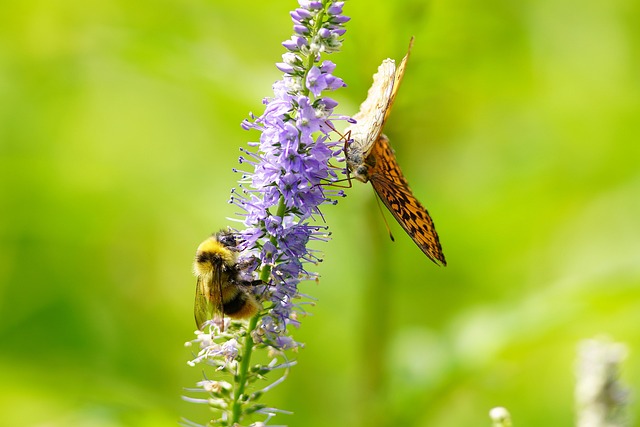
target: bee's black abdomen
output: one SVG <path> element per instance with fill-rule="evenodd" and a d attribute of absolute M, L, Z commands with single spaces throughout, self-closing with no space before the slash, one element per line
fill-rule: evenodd
<path fill-rule="evenodd" d="M 229 300 L 225 301 L 223 305 L 224 314 L 232 317 L 237 314 L 244 310 L 250 298 L 243 292 L 237 292 L 234 297 Z"/>

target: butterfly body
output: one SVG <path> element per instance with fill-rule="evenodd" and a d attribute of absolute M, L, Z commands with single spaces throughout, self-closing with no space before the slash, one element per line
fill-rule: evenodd
<path fill-rule="evenodd" d="M 374 82 L 368 92 L 367 99 L 361 104 L 360 111 L 352 118 L 357 121 L 346 129 L 347 133 L 350 137 L 350 143 L 345 151 L 348 170 L 354 178 L 364 183 L 370 182 L 379 197 L 397 221 L 423 252 L 436 264 L 447 265 L 434 224 L 427 210 L 413 194 L 399 166 L 388 139 L 382 132 L 385 123 L 390 113 L 392 105 L 405 70 L 409 54 L 408 52 L 397 69 L 393 60 L 387 59 L 382 62 L 373 78 Z M 410 52 L 413 39 L 409 47 Z"/>

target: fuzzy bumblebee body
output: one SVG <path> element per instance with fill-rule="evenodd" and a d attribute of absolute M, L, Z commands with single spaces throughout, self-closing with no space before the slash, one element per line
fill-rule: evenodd
<path fill-rule="evenodd" d="M 237 243 L 233 233 L 222 231 L 210 237 L 199 245 L 194 264 L 194 273 L 197 279 L 194 309 L 195 319 L 198 328 L 201 329 L 210 318 L 223 330 L 224 326 L 223 316 L 240 319 L 253 317 L 262 308 L 250 290 L 250 286 L 263 282 L 242 280 L 240 276 L 241 270 L 237 260 L 238 252 L 235 247 Z"/>

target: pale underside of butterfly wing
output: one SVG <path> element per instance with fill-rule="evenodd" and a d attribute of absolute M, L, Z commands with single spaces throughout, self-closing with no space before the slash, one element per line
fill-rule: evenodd
<path fill-rule="evenodd" d="M 413 43 L 413 38 L 411 38 L 408 50 L 397 69 L 394 60 L 387 58 L 382 62 L 373 78 L 373 83 L 368 92 L 367 97 L 361 105 L 358 113 L 352 117 L 358 122 L 348 127 L 344 132 L 350 133 L 351 143 L 348 150 L 352 153 L 351 160 L 362 160 L 369 154 L 374 144 L 378 139 L 390 114 L 391 109 L 404 74 Z"/>
<path fill-rule="evenodd" d="M 381 133 L 389 104 L 392 95 L 395 78 L 395 61 L 391 59 L 385 59 L 379 67 L 377 72 L 373 77 L 373 83 L 368 92 L 367 98 L 361 105 L 358 113 L 352 117 L 356 122 L 348 127 L 345 132 L 350 134 L 350 139 L 353 141 L 349 147 L 349 153 L 364 157 L 370 152 L 371 148 Z"/>
<path fill-rule="evenodd" d="M 427 210 L 414 196 L 397 162 L 394 154 L 385 135 L 380 135 L 366 161 L 368 167 L 368 177 L 379 197 L 405 231 L 428 257 L 437 264 L 447 265 L 435 227 L 435 226 Z"/>
<path fill-rule="evenodd" d="M 390 95 L 388 99 L 384 117 L 381 125 L 380 134 L 385 123 L 389 116 L 394 102 L 405 72 L 407 63 L 410 55 L 413 44 L 413 38 L 412 36 L 408 49 L 407 54 L 403 58 L 400 63 L 395 72 L 392 88 Z"/>

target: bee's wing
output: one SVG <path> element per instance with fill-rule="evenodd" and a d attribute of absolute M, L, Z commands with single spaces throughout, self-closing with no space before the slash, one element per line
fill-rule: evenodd
<path fill-rule="evenodd" d="M 206 321 L 209 319 L 211 311 L 211 305 L 208 297 L 212 283 L 212 276 L 207 274 L 208 275 L 199 275 L 197 279 L 195 296 L 194 311 L 195 319 L 198 329 L 202 329 Z"/>
<path fill-rule="evenodd" d="M 219 269 L 214 269 L 213 274 L 200 275 L 197 279 L 194 308 L 195 320 L 198 328 L 202 329 L 204 325 L 210 318 L 212 314 L 215 323 L 223 330 L 223 303 L 222 298 L 223 272 Z"/>
<path fill-rule="evenodd" d="M 220 330 L 224 332 L 224 325 L 223 294 L 223 281 L 228 279 L 227 275 L 220 269 L 214 269 L 212 283 L 210 288 L 209 299 L 211 305 L 213 309 L 213 320 L 215 324 L 219 326 Z"/>

